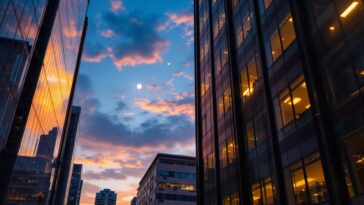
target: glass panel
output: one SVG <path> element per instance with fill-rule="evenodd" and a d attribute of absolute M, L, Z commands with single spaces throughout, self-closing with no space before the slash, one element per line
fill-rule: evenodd
<path fill-rule="evenodd" d="M 226 113 L 231 107 L 232 105 L 231 91 L 230 88 L 229 88 L 225 90 L 224 93 L 224 109 Z"/>
<path fill-rule="evenodd" d="M 272 58 L 273 62 L 277 60 L 281 55 L 282 54 L 282 50 L 280 40 L 279 33 L 277 29 L 272 35 L 270 39 L 271 53 Z"/>
<path fill-rule="evenodd" d="M 232 201 L 231 205 L 239 205 L 239 198 L 238 193 L 233 193 L 231 196 Z"/>
<path fill-rule="evenodd" d="M 283 121 L 283 125 L 285 125 L 292 121 L 294 118 L 294 116 L 292 106 L 292 99 L 289 93 L 288 89 L 287 89 L 281 94 L 280 95 L 280 104 L 282 115 Z"/>
<path fill-rule="evenodd" d="M 296 170 L 291 172 L 292 185 L 294 189 L 295 197 L 296 204 L 309 204 L 308 195 L 307 197 L 306 188 L 306 184 L 302 167 L 300 167 Z M 301 166 L 300 163 L 296 163 L 298 164 L 292 165 L 295 166 Z"/>
<path fill-rule="evenodd" d="M 252 95 L 253 92 L 257 86 L 258 82 L 258 78 L 257 69 L 256 61 L 255 57 L 253 57 L 248 64 L 248 68 L 249 82 L 249 88 L 250 94 L 248 95 Z"/>
<path fill-rule="evenodd" d="M 360 193 L 364 193 L 364 139 L 364 130 L 362 130 L 354 135 L 349 137 L 345 142 L 346 149 L 348 153 L 348 157 L 350 161 L 349 165 L 351 166 L 349 170 L 351 170 L 351 180 L 355 186 L 356 190 Z"/>
<path fill-rule="evenodd" d="M 224 142 L 224 143 L 220 145 L 220 162 L 221 168 L 225 168 L 227 165 L 227 153 L 226 142 Z"/>
<path fill-rule="evenodd" d="M 241 87 L 242 97 L 246 97 L 250 95 L 248 80 L 248 75 L 247 70 L 245 67 L 241 72 Z"/>
<path fill-rule="evenodd" d="M 273 192 L 274 194 L 272 183 L 272 179 L 270 178 L 268 178 L 264 180 L 264 190 L 265 198 L 264 196 L 265 201 L 264 199 L 264 204 L 269 205 L 273 205 L 274 203 L 274 196 Z"/>
<path fill-rule="evenodd" d="M 227 150 L 228 158 L 228 162 L 229 164 L 233 163 L 236 159 L 235 143 L 234 139 L 232 137 L 228 139 L 227 142 L 227 146 L 228 152 Z"/>
<path fill-rule="evenodd" d="M 263 201 L 261 193 L 260 184 L 258 183 L 254 183 L 252 186 L 253 203 L 253 205 L 262 205 L 263 203 Z"/>
<path fill-rule="evenodd" d="M 246 16 L 243 21 L 243 25 L 244 39 L 246 39 L 251 30 L 251 22 L 250 11 Z"/>
<path fill-rule="evenodd" d="M 328 198 L 324 176 L 322 167 L 321 162 L 321 160 L 317 160 L 312 163 L 307 165 L 306 166 L 307 181 L 308 185 L 311 199 L 311 202 L 315 204 L 323 202 L 327 200 Z M 316 154 L 315 158 L 319 157 Z"/>
<path fill-rule="evenodd" d="M 248 150 L 254 149 L 255 147 L 255 139 L 254 130 L 254 126 L 252 121 L 251 121 L 247 123 L 246 127 L 247 133 L 247 137 L 246 142 L 247 140 L 247 146 Z"/>
<path fill-rule="evenodd" d="M 287 49 L 288 47 L 295 39 L 296 38 L 295 33 L 292 16 L 290 14 L 285 20 L 285 22 L 281 25 L 280 30 L 281 34 L 281 38 L 283 47 L 283 50 Z"/>
<path fill-rule="evenodd" d="M 310 103 L 307 92 L 306 83 L 302 78 L 304 78 L 303 77 L 299 79 L 293 84 L 294 87 L 294 84 L 298 84 L 293 88 L 292 93 L 292 100 L 294 107 L 296 115 L 296 118 L 299 118 L 304 112 L 310 108 Z"/>

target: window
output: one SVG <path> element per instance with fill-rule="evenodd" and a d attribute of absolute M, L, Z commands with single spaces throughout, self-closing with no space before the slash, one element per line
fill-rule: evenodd
<path fill-rule="evenodd" d="M 276 115 L 277 123 L 277 127 L 280 128 L 286 125 L 296 119 L 296 120 L 303 116 L 306 112 L 311 107 L 307 92 L 306 83 L 303 76 L 301 75 L 292 83 L 284 90 L 278 95 L 279 103 L 275 102 Z"/>
<path fill-rule="evenodd" d="M 233 8 L 235 8 L 239 2 L 239 0 L 233 0 L 232 2 Z"/>
<path fill-rule="evenodd" d="M 274 203 L 274 190 L 271 177 L 268 177 L 261 181 L 253 183 L 252 186 L 253 205 L 273 205 Z"/>
<path fill-rule="evenodd" d="M 293 20 L 291 16 L 288 16 L 284 23 L 280 26 L 281 36 L 282 43 L 283 47 L 283 50 L 286 50 L 289 46 L 295 39 L 296 38 L 295 33 L 293 22 Z"/>
<path fill-rule="evenodd" d="M 328 199 L 326 187 L 320 156 L 318 153 L 317 153 L 305 158 L 304 160 L 291 165 L 291 175 L 292 185 L 295 197 L 296 204 L 308 204 L 310 200 L 314 204 L 322 203 Z"/>
<path fill-rule="evenodd" d="M 239 205 L 239 198 L 238 193 L 234 192 L 234 193 L 228 195 L 223 198 L 223 205 Z"/>
<path fill-rule="evenodd" d="M 267 51 L 268 61 L 269 65 L 270 65 L 278 59 L 282 54 L 292 43 L 295 39 L 296 37 L 293 23 L 293 19 L 291 15 L 290 14 L 285 18 L 284 18 L 280 24 L 278 29 L 275 30 L 270 37 L 269 41 L 266 47 Z"/>
<path fill-rule="evenodd" d="M 256 58 L 254 56 L 242 70 L 241 73 L 241 95 L 243 99 L 244 100 L 245 100 L 250 96 L 252 95 L 254 91 L 257 87 L 259 78 L 257 70 Z"/>
<path fill-rule="evenodd" d="M 362 194 L 364 191 L 364 145 L 363 147 L 364 141 L 364 130 L 362 130 L 349 137 L 345 140 L 345 147 L 347 151 L 347 155 L 350 160 L 350 163 L 348 163 L 350 167 L 350 176 L 347 177 L 350 178 L 346 181 L 352 181 L 355 183 L 348 183 L 349 185 L 353 184 L 354 185 L 354 190 L 356 191 L 355 195 Z M 353 189 L 349 187 L 349 191 Z"/>
<path fill-rule="evenodd" d="M 235 31 L 236 37 L 236 41 L 238 49 L 239 48 L 243 42 L 248 36 L 251 32 L 252 26 L 251 18 L 252 20 L 252 13 L 250 12 L 248 12 L 242 20 L 241 24 L 240 21 L 238 26 Z"/>
<path fill-rule="evenodd" d="M 246 136 L 247 148 L 249 151 L 256 148 L 256 146 L 260 144 L 263 140 L 265 137 L 265 129 L 263 117 L 265 115 L 258 115 L 255 119 L 248 122 L 246 126 Z"/>
<path fill-rule="evenodd" d="M 224 92 L 222 96 L 218 99 L 218 108 L 219 118 L 223 116 L 223 115 L 229 111 L 232 105 L 231 91 L 230 88 L 227 88 Z"/>
<path fill-rule="evenodd" d="M 272 0 L 259 0 L 259 5 L 260 13 L 261 15 L 265 13 L 265 12 L 270 6 L 272 2 Z"/>
<path fill-rule="evenodd" d="M 220 145 L 220 162 L 221 168 L 224 168 L 233 163 L 236 159 L 236 145 L 233 137 L 230 137 Z"/>

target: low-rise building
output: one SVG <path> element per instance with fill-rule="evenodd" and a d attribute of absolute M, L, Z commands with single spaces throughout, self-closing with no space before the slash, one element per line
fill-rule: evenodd
<path fill-rule="evenodd" d="M 157 155 L 142 179 L 139 184 L 137 196 L 137 205 L 160 205 L 164 204 L 173 205 L 192 205 L 196 204 L 196 161 L 195 157 L 165 154 L 157 154 Z"/>

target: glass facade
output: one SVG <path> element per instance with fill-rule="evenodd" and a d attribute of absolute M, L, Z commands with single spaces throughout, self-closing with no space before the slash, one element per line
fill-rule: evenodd
<path fill-rule="evenodd" d="M 52 4 L 44 0 L 1 0 L 0 5 L 0 50 L 1 55 L 0 59 L 1 91 L 0 101 L 1 105 L 0 110 L 1 119 L 0 124 L 0 148 L 9 149 L 6 145 L 6 140 L 13 137 L 9 130 L 19 128 L 12 124 L 12 118 L 26 119 L 25 128 L 22 132 L 20 147 L 16 158 L 12 176 L 7 193 L 5 204 L 16 204 L 29 203 L 46 204 L 50 201 L 51 192 L 57 167 L 54 165 L 58 156 L 61 145 L 61 140 L 68 111 L 72 87 L 78 59 L 88 4 L 88 0 L 60 0 L 54 22 L 51 23 L 50 39 L 46 45 L 46 49 L 44 59 L 34 51 L 33 46 L 40 42 L 44 44 L 44 39 L 38 39 L 41 22 L 44 24 L 46 6 Z M 42 62 L 39 76 L 28 69 L 33 66 L 30 62 L 33 57 Z M 36 88 L 34 93 L 29 94 L 29 87 L 21 87 L 26 80 L 36 83 Z M 22 91 L 24 95 L 31 95 L 31 102 L 18 101 Z M 15 116 L 17 106 L 19 110 L 25 107 L 30 107 L 23 116 Z"/>
<path fill-rule="evenodd" d="M 364 98 L 363 94 L 364 76 L 364 45 L 364 5 L 364 1 L 316 0 L 299 1 L 289 0 L 233 0 L 229 1 L 215 0 L 195 0 L 196 63 L 197 123 L 197 136 L 198 176 L 202 178 L 198 185 L 199 192 L 198 203 L 203 204 L 252 204 L 257 205 L 290 204 L 364 204 L 362 195 L 364 191 L 364 145 Z"/>

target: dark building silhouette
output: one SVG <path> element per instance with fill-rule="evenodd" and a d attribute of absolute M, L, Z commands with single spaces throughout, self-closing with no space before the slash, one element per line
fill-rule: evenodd
<path fill-rule="evenodd" d="M 109 189 L 104 189 L 97 193 L 96 194 L 95 201 L 95 205 L 116 205 L 117 198 L 117 194 Z"/>
<path fill-rule="evenodd" d="M 28 200 L 26 204 L 55 204 L 56 183 L 59 173 L 60 163 L 59 159 L 64 149 L 66 124 L 69 116 L 82 53 L 84 39 L 87 28 L 87 20 L 86 16 L 89 0 L 65 0 L 37 1 L 19 0 L 15 1 L 0 1 L 0 54 L 0 71 L 1 87 L 8 89 L 14 102 L 2 104 L 0 110 L 11 110 L 8 120 L 0 120 L 0 130 L 0 168 L 0 204 L 22 204 L 21 200 Z M 23 175 L 33 176 L 40 179 L 41 183 L 36 183 L 36 179 L 26 180 Z M 15 77 L 16 81 L 7 81 L 11 66 L 13 70 L 10 78 Z M 46 165 L 45 170 L 41 171 L 37 169 Z M 11 92 L 16 86 L 18 94 Z M 11 47 L 7 42 L 14 43 Z M 23 184 L 19 188 L 19 182 Z M 34 194 L 34 190 L 40 191 Z"/>
<path fill-rule="evenodd" d="M 136 202 L 139 205 L 159 205 L 163 204 L 174 205 L 196 205 L 196 158 L 194 157 L 177 155 L 158 153 L 139 183 Z"/>
<path fill-rule="evenodd" d="M 67 205 L 79 205 L 80 203 L 81 196 L 83 184 L 82 175 L 82 164 L 74 164 L 72 174 L 71 181 L 69 189 L 68 197 L 68 201 Z"/>
<path fill-rule="evenodd" d="M 58 169 L 59 174 L 57 178 L 55 192 L 55 203 L 60 205 L 67 204 L 69 190 L 71 185 L 72 173 L 72 168 L 74 160 L 74 155 L 76 142 L 77 132 L 81 111 L 81 107 L 76 106 L 72 106 L 69 119 L 68 118 L 67 128 L 65 133 L 63 147 L 62 151 L 60 155 L 59 163 L 59 171 Z"/>
<path fill-rule="evenodd" d="M 40 136 L 38 146 L 36 155 L 37 157 L 46 158 L 53 158 L 53 153 L 55 148 L 58 132 L 58 128 L 54 127 L 47 135 L 42 135 Z"/>
<path fill-rule="evenodd" d="M 323 204 L 337 205 L 350 204 L 364 204 L 364 97 L 363 93 L 364 83 L 364 2 L 360 0 L 228 0 L 195 0 L 195 32 L 196 122 L 199 204 L 210 205 L 270 205 L 274 204 L 287 205 L 300 205 Z"/>
<path fill-rule="evenodd" d="M 57 128 L 53 128 L 47 135 L 41 135 L 40 140 L 35 157 L 27 156 L 18 156 L 13 173 L 13 181 L 9 188 L 8 195 L 8 199 L 5 204 L 20 204 L 24 203 L 29 204 L 45 204 L 49 195 L 49 189 L 52 171 L 54 160 L 53 156 L 43 154 L 46 153 L 53 153 L 54 151 L 55 137 L 58 131 Z M 50 149 L 45 152 L 45 148 Z"/>
<path fill-rule="evenodd" d="M 137 201 L 136 197 L 133 197 L 132 202 L 131 200 L 131 205 L 137 205 Z"/>
<path fill-rule="evenodd" d="M 18 98 L 21 90 L 25 72 L 24 65 L 28 55 L 29 55 L 30 46 L 29 46 L 28 42 L 9 38 L 5 38 L 0 36 L 0 152 L 4 148 L 9 129 L 9 127 L 14 115 L 16 104 Z"/>

